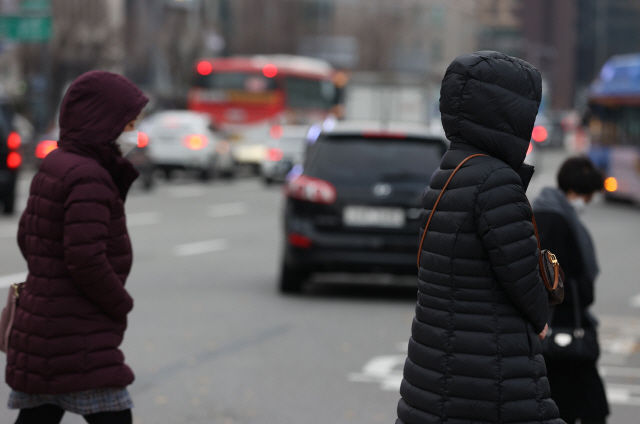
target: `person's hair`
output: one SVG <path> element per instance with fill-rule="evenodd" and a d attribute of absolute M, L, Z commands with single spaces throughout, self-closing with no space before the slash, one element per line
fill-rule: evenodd
<path fill-rule="evenodd" d="M 604 179 L 602 173 L 598 170 L 590 159 L 586 157 L 573 157 L 566 160 L 559 169 L 557 176 L 558 187 L 565 193 L 572 191 L 581 195 L 591 195 L 596 192 L 602 190 L 604 186 Z"/>

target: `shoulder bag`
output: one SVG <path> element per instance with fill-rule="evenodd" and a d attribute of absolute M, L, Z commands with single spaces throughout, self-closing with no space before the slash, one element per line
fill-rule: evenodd
<path fill-rule="evenodd" d="M 532 210 L 532 221 L 540 255 L 539 256 L 539 273 L 547 291 L 550 305 L 556 305 L 562 302 L 564 298 L 564 273 L 561 268 L 557 259 L 550 251 L 541 249 L 537 227 Z M 432 218 L 440 201 L 442 196 L 456 172 L 469 160 L 475 157 L 484 156 L 489 156 L 485 154 L 474 154 L 464 159 L 454 170 L 448 179 L 440 193 L 434 205 L 424 229 L 420 243 L 417 258 L 417 262 L 418 270 L 420 267 L 420 260 L 425 237 Z"/>
<path fill-rule="evenodd" d="M 549 303 L 551 305 L 557 305 L 563 302 L 564 298 L 564 285 L 565 275 L 555 255 L 548 250 L 542 250 L 540 243 L 539 235 L 535 218 L 532 211 L 532 221 L 540 255 L 539 256 L 539 272 L 547 290 Z"/>
<path fill-rule="evenodd" d="M 25 283 L 16 283 L 9 287 L 6 305 L 2 311 L 0 318 L 0 351 L 4 352 L 8 352 L 9 339 L 13 324 L 18 300 L 21 291 Z"/>
<path fill-rule="evenodd" d="M 574 361 L 578 360 L 595 362 L 598 358 L 600 353 L 596 328 L 592 326 L 584 328 L 582 322 L 579 294 L 576 283 L 574 279 L 570 279 L 568 282 L 573 295 L 573 304 L 574 326 L 555 326 L 553 323 L 553 316 L 556 311 L 552 310 L 550 320 L 549 329 L 545 339 L 541 340 L 544 357 L 551 360 L 568 361 Z"/>

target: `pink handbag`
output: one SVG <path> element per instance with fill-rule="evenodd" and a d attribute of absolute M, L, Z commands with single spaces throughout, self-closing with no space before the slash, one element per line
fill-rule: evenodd
<path fill-rule="evenodd" d="M 0 318 L 0 351 L 4 352 L 8 351 L 9 338 L 13 325 L 17 303 L 20 293 L 25 283 L 16 283 L 9 287 L 6 305 L 2 311 Z"/>

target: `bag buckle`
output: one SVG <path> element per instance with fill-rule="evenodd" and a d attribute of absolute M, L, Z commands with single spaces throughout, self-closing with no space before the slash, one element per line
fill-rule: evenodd
<path fill-rule="evenodd" d="M 557 257 L 552 253 L 548 251 L 547 250 L 547 254 L 550 261 L 553 265 L 557 265 L 558 263 Z"/>
<path fill-rule="evenodd" d="M 14 290 L 14 294 L 17 299 L 19 296 L 19 288 L 20 288 L 19 284 L 13 283 L 15 284 L 11 284 L 11 286 Z"/>

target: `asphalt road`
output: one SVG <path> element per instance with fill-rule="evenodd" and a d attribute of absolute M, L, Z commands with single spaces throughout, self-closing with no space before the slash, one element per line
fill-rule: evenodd
<path fill-rule="evenodd" d="M 161 183 L 150 194 L 134 187 L 127 203 L 128 221 L 134 249 L 134 267 L 127 284 L 136 302 L 122 348 L 137 377 L 130 389 L 135 403 L 135 423 L 308 424 L 350 424 L 393 423 L 415 301 L 415 288 L 350 284 L 346 285 L 316 284 L 300 296 L 281 296 L 276 289 L 281 238 L 280 229 L 281 195 L 279 187 L 264 188 L 258 180 L 244 178 L 232 182 L 218 181 L 208 184 L 181 179 Z M 602 270 L 594 312 L 600 317 L 603 346 L 602 366 L 606 379 L 613 411 L 609 424 L 635 423 L 640 409 L 640 289 L 637 279 L 640 272 L 640 207 L 613 205 L 597 200 L 584 217 L 596 241 Z M 0 286 L 18 278 L 27 270 L 14 242 L 18 216 L 0 219 Z M 553 181 L 553 173 L 563 154 L 555 152 L 541 156 L 540 169 L 531 186 L 531 198 L 544 185 Z M 26 172 L 21 179 L 19 205 L 24 205 L 29 176 Z M 12 423 L 17 413 L 1 407 L 0 423 Z M 68 413 L 62 423 L 75 424 L 85 421 Z M 5 385 L 0 386 L 0 400 L 4 403 L 10 389 Z"/>

